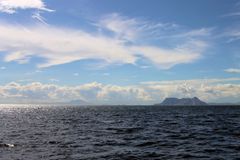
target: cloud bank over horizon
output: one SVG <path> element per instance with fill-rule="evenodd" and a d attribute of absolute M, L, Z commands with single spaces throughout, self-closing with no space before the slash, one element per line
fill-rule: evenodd
<path fill-rule="evenodd" d="M 106 104 L 149 104 L 160 103 L 164 98 L 171 97 L 183 98 L 184 97 L 198 97 L 207 102 L 228 102 L 229 97 L 232 102 L 239 102 L 240 90 L 240 84 L 232 84 L 235 82 L 239 82 L 240 78 L 229 78 L 227 79 L 204 79 L 182 80 L 147 82 L 143 82 L 137 85 L 122 86 L 116 85 L 109 85 L 95 82 L 74 86 L 61 86 L 54 84 L 45 84 L 38 82 L 27 83 L 23 85 L 19 83 L 13 82 L 0 86 L 0 103 L 5 103 L 9 102 L 14 103 L 68 103 L 75 100 L 79 100 L 87 104 L 97 105 Z"/>

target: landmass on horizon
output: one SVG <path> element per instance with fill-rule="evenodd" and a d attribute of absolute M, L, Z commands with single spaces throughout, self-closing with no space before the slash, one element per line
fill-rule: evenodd
<path fill-rule="evenodd" d="M 239 103 L 216 103 L 206 102 L 201 100 L 197 97 L 189 98 L 183 98 L 167 97 L 169 98 L 165 98 L 161 103 L 153 104 L 155 106 L 201 106 L 214 105 L 218 106 L 219 105 L 240 105 L 240 101 Z M 82 100 L 73 100 L 66 104 L 77 105 L 87 105 L 91 106 L 92 105 L 87 102 Z M 115 106 L 115 105 L 119 106 L 120 105 L 115 104 L 110 106 Z M 102 104 L 98 105 L 100 106 L 104 105 Z M 128 106 L 131 106 L 129 105 L 125 104 Z M 95 104 L 94 106 L 96 106 Z"/>
<path fill-rule="evenodd" d="M 180 106 L 178 105 L 185 106 L 197 106 L 195 105 L 201 106 L 208 105 L 207 103 L 202 101 L 198 98 L 196 97 L 192 97 L 194 98 L 180 98 L 182 99 L 174 98 L 166 98 L 165 101 L 164 99 L 162 103 L 158 104 L 155 105 L 171 106 Z"/>

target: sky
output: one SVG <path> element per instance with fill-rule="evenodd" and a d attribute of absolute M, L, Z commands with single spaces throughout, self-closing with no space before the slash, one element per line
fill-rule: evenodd
<path fill-rule="evenodd" d="M 160 103 L 164 98 L 171 97 L 183 98 L 188 97 L 198 97 L 207 102 L 223 103 L 228 102 L 236 103 L 240 101 L 240 0 L 203 0 L 199 1 L 185 0 L 100 0 L 0 0 L 0 103 L 66 103 L 77 100 L 83 104 L 149 104 Z"/>

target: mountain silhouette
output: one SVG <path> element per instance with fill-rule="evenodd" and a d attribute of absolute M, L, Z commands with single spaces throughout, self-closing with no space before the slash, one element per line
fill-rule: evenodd
<path fill-rule="evenodd" d="M 162 105 L 183 105 L 187 106 L 186 105 L 190 106 L 199 105 L 207 105 L 207 103 L 200 100 L 199 98 L 195 97 L 193 98 L 180 98 L 182 99 L 174 98 L 167 98 L 161 103 L 159 104 Z"/>

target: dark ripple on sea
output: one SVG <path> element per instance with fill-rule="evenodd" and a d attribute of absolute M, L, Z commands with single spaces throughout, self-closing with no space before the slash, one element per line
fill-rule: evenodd
<path fill-rule="evenodd" d="M 236 160 L 240 158 L 240 107 L 235 106 L 220 106 L 186 107 L 129 106 L 109 107 L 86 107 L 56 106 L 5 106 L 0 108 L 0 159 L 7 160 L 37 160 L 41 159 L 48 160 L 80 160 L 84 159 L 89 160 L 106 160 L 104 159 L 116 160 L 127 159 L 132 160 L 144 159 L 148 160 L 167 159 L 232 159 Z"/>

